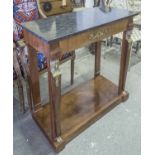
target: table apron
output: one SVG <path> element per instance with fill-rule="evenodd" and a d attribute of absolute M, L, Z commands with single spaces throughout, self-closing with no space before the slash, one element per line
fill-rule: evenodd
<path fill-rule="evenodd" d="M 108 37 L 118 33 L 126 30 L 128 26 L 128 19 L 123 20 L 119 21 L 118 21 L 104 26 L 93 29 L 86 32 L 75 35 L 59 41 L 59 47 L 61 50 L 61 52 L 65 53 L 67 51 L 72 51 L 78 48 L 80 48 L 92 43 L 100 41 Z"/>
<path fill-rule="evenodd" d="M 37 51 L 45 53 L 45 54 L 49 52 L 53 58 L 55 58 L 68 52 L 85 46 L 102 40 L 117 33 L 122 32 L 128 29 L 129 19 L 123 19 L 125 20 L 120 20 L 94 29 L 89 30 L 85 32 L 80 33 L 75 35 L 70 36 L 53 43 L 47 43 L 43 41 L 42 40 L 26 30 L 24 30 L 24 36 L 25 42 L 31 46 Z M 58 55 L 55 53 L 59 53 Z"/>

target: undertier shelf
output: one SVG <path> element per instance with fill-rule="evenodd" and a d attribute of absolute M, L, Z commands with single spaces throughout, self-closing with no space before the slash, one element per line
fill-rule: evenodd
<path fill-rule="evenodd" d="M 74 138 L 76 136 L 90 125 L 103 116 L 103 115 L 122 101 L 122 95 L 118 95 L 118 87 L 109 80 L 108 80 L 102 76 L 98 76 L 94 79 L 90 80 L 86 83 L 82 84 L 69 92 L 65 94 L 61 97 L 61 136 L 64 141 L 67 142 Z M 34 117 L 40 127 L 44 132 L 49 139 L 50 141 L 51 139 L 50 112 L 50 104 L 46 104 L 38 111 L 34 114 Z"/>

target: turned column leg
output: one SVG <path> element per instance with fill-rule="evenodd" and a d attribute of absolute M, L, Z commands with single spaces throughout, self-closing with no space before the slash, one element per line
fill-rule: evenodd
<path fill-rule="evenodd" d="M 129 51 L 130 53 L 129 58 L 128 71 L 130 71 L 131 66 L 131 62 L 132 54 L 133 42 L 129 42 Z"/>
<path fill-rule="evenodd" d="M 28 61 L 29 69 L 30 84 L 32 95 L 33 105 L 33 109 L 34 111 L 38 110 L 41 106 L 41 100 L 40 91 L 39 76 L 38 68 L 37 63 L 37 53 L 30 45 L 26 46 L 28 47 L 28 59 L 29 63 Z"/>
<path fill-rule="evenodd" d="M 74 81 L 74 71 L 75 57 L 75 51 L 73 51 L 73 58 L 71 60 L 71 85 L 73 85 Z"/>
<path fill-rule="evenodd" d="M 26 86 L 27 96 L 28 104 L 29 106 L 31 114 L 33 109 L 32 108 L 32 103 L 31 92 L 31 88 L 30 88 L 28 79 L 26 79 L 25 83 L 26 81 Z"/>
<path fill-rule="evenodd" d="M 19 96 L 20 110 L 23 112 L 25 112 L 25 108 L 24 95 L 23 87 L 22 80 L 22 76 L 19 63 L 18 63 L 16 51 L 14 48 L 13 53 L 13 63 L 15 64 L 13 64 L 17 77 L 17 83 Z"/>
<path fill-rule="evenodd" d="M 30 74 L 29 73 L 29 69 L 28 68 L 26 55 L 27 53 L 27 47 L 23 47 L 20 52 L 20 56 L 19 54 L 21 63 L 23 69 L 25 82 L 27 97 L 28 104 L 29 106 L 31 114 L 33 109 L 32 108 L 32 100 L 31 93 L 30 82 L 29 78 L 30 80 L 29 76 Z"/>
<path fill-rule="evenodd" d="M 25 112 L 25 108 L 24 95 L 23 86 L 21 78 L 17 77 L 17 81 L 18 89 L 19 97 L 20 107 L 20 111 L 24 113 Z"/>
<path fill-rule="evenodd" d="M 122 46 L 121 57 L 120 68 L 119 83 L 118 93 L 119 95 L 124 92 L 125 88 L 125 85 L 127 73 L 129 62 L 130 55 L 131 49 L 130 51 L 131 46 L 130 41 L 131 34 L 131 30 L 127 30 L 129 31 L 124 31 L 123 34 Z"/>
<path fill-rule="evenodd" d="M 96 42 L 95 45 L 95 68 L 94 77 L 98 76 L 99 74 L 100 76 L 100 70 L 101 56 L 101 42 Z"/>

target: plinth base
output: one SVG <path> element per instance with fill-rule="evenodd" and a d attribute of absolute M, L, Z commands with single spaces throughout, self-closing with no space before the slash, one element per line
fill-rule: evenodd
<path fill-rule="evenodd" d="M 51 136 L 50 115 L 50 105 L 48 104 L 42 107 L 40 110 L 33 114 L 33 117 L 46 136 L 47 136 L 52 145 L 56 151 L 59 151 L 64 148 L 65 144 L 67 143 L 100 118 L 119 103 L 125 101 L 128 97 L 128 93 L 124 91 L 120 94 L 118 94 L 118 87 L 110 81 L 103 77 L 104 76 L 99 76 L 94 79 L 91 80 L 72 90 L 61 97 L 61 135 L 60 142 L 52 142 Z"/>

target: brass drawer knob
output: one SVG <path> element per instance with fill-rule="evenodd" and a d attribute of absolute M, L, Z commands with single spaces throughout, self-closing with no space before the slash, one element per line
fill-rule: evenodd
<path fill-rule="evenodd" d="M 43 4 L 43 8 L 45 12 L 48 12 L 52 10 L 52 4 L 50 2 L 46 2 Z"/>

